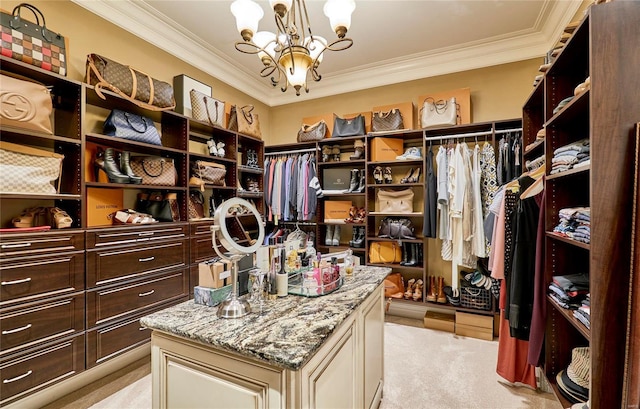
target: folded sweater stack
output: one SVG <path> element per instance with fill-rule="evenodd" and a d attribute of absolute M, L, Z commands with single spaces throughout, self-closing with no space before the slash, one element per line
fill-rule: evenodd
<path fill-rule="evenodd" d="M 554 155 L 552 159 L 552 166 L 550 174 L 560 173 L 574 168 L 578 168 L 590 165 L 590 150 L 589 139 L 587 138 L 559 148 L 554 151 Z"/>
<path fill-rule="evenodd" d="M 577 310 L 582 306 L 582 302 L 586 297 L 589 291 L 589 274 L 570 274 L 572 275 L 553 276 L 553 280 L 549 286 L 549 295 L 557 304 L 566 309 Z"/>
<path fill-rule="evenodd" d="M 564 208 L 559 211 L 559 217 L 560 221 L 553 231 L 556 233 L 580 242 L 590 244 L 590 207 L 577 207 L 575 208 Z"/>

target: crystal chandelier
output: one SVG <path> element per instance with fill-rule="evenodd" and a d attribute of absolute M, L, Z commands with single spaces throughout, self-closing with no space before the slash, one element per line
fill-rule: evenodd
<path fill-rule="evenodd" d="M 301 88 L 308 92 L 307 81 L 309 74 L 316 82 L 322 78 L 317 69 L 322 61 L 325 50 L 342 51 L 352 46 L 353 40 L 345 37 L 351 22 L 351 15 L 355 7 L 355 0 L 327 0 L 324 6 L 324 14 L 329 18 L 331 26 L 338 38 L 329 44 L 325 38 L 313 35 L 309 21 L 305 0 L 268 0 L 273 10 L 277 29 L 277 33 L 265 31 L 257 31 L 259 21 L 264 15 L 262 8 L 252 0 L 235 0 L 231 5 L 231 12 L 235 16 L 237 28 L 244 41 L 236 42 L 235 47 L 238 51 L 249 54 L 257 54 L 264 66 L 261 72 L 261 77 L 269 77 L 274 87 L 283 82 L 281 89 L 284 93 L 290 84 L 299 96 Z"/>

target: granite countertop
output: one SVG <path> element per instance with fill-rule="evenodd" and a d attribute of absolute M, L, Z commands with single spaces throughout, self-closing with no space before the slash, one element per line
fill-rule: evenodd
<path fill-rule="evenodd" d="M 264 307 L 261 313 L 258 306 L 252 304 L 252 313 L 237 319 L 217 318 L 217 308 L 197 304 L 190 300 L 146 316 L 141 319 L 141 324 L 145 327 L 260 360 L 288 369 L 297 370 L 308 361 L 332 333 L 378 286 L 391 271 L 389 267 L 357 266 L 352 277 L 346 277 L 344 285 L 338 290 L 328 295 L 312 298 L 292 295 L 273 301 L 264 301 Z"/>

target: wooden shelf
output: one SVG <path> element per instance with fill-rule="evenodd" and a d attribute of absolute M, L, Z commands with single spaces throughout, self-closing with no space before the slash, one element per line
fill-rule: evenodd
<path fill-rule="evenodd" d="M 195 159 L 203 160 L 205 161 L 222 162 L 232 164 L 237 162 L 235 161 L 237 160 L 228 158 L 202 154 L 190 152 L 189 153 L 190 158 Z"/>
<path fill-rule="evenodd" d="M 352 250 L 355 253 L 362 253 L 366 252 L 366 248 L 361 248 L 351 247 L 347 245 L 333 246 L 327 246 L 323 244 L 318 244 L 315 246 L 319 249 L 325 249 L 341 251 L 348 249 Z M 324 253 L 320 252 L 324 255 L 331 254 L 329 253 Z"/>
<path fill-rule="evenodd" d="M 357 160 L 341 161 L 319 162 L 318 163 L 318 167 L 350 167 L 355 168 L 358 164 L 364 165 L 366 160 L 362 159 L 355 159 Z"/>
<path fill-rule="evenodd" d="M 0 193 L 0 199 L 12 199 L 35 200 L 81 200 L 82 196 L 77 194 L 38 194 L 28 193 L 30 194 L 22 193 Z"/>
<path fill-rule="evenodd" d="M 238 165 L 237 169 L 239 172 L 255 174 L 259 174 L 262 175 L 264 171 L 262 168 L 258 168 L 250 167 L 242 165 Z"/>
<path fill-rule="evenodd" d="M 264 193 L 262 192 L 255 192 L 241 191 L 237 191 L 237 197 L 244 198 L 258 198 L 262 197 Z"/>
<path fill-rule="evenodd" d="M 420 160 L 402 160 L 380 161 L 370 161 L 366 164 L 369 166 L 383 165 L 392 166 L 415 165 L 423 164 L 424 160 L 422 159 L 418 159 Z"/>
<path fill-rule="evenodd" d="M 437 302 L 425 301 L 426 305 L 431 307 L 456 311 L 473 313 L 483 315 L 487 315 L 492 316 L 496 314 L 493 310 L 483 310 L 475 309 L 452 305 L 447 302 L 446 304 L 438 303 Z M 425 295 L 426 298 L 426 292 Z"/>
<path fill-rule="evenodd" d="M 424 242 L 424 238 L 420 237 L 416 237 L 415 239 L 397 239 L 385 238 L 374 236 L 370 236 L 366 239 L 371 242 L 372 241 L 400 242 L 411 243 L 417 243 L 421 244 Z"/>
<path fill-rule="evenodd" d="M 524 156 L 526 157 L 530 156 L 534 156 L 533 153 L 540 153 L 540 152 L 544 153 L 545 152 L 541 149 L 544 145 L 545 140 L 543 139 L 535 139 L 537 140 L 529 145 L 529 146 L 525 147 Z M 538 156 L 540 155 L 535 155 Z"/>
<path fill-rule="evenodd" d="M 555 377 L 553 378 L 555 379 L 548 379 L 549 383 L 553 390 L 553 392 L 557 398 L 560 402 L 563 408 L 571 408 L 573 404 L 573 403 L 566 399 L 560 392 Z"/>
<path fill-rule="evenodd" d="M 357 226 L 355 227 L 364 226 L 368 225 L 365 223 L 340 223 L 322 222 L 318 222 L 317 225 L 328 225 L 335 226 L 333 225 L 344 226 Z"/>
<path fill-rule="evenodd" d="M 590 250 L 590 244 L 577 241 L 567 237 L 558 234 L 554 232 L 546 232 L 546 236 L 556 240 L 561 241 L 565 243 L 567 243 L 573 246 L 588 250 Z"/>
<path fill-rule="evenodd" d="M 186 154 L 186 151 L 179 149 L 163 146 L 134 141 L 117 137 L 91 133 L 86 134 L 87 141 L 88 141 L 120 149 L 128 150 L 134 147 L 146 153 L 158 154 L 169 153 Z"/>
<path fill-rule="evenodd" d="M 414 266 L 416 267 L 408 266 L 403 266 L 398 263 L 399 264 L 392 263 L 384 264 L 368 263 L 366 264 L 370 266 L 385 267 L 390 267 L 393 269 L 402 269 L 410 271 L 423 272 L 425 267 L 421 266 Z"/>
<path fill-rule="evenodd" d="M 166 190 L 173 191 L 184 191 L 188 189 L 187 187 L 177 186 L 154 185 L 134 184 L 107 183 L 96 182 L 86 182 L 86 187 L 92 187 L 112 189 L 123 189 L 140 189 L 162 191 Z"/>
<path fill-rule="evenodd" d="M 52 141 L 67 143 L 71 144 L 80 145 L 81 141 L 80 139 L 72 138 L 56 135 L 52 135 L 44 133 L 2 125 L 4 126 L 0 126 L 0 132 L 5 140 L 10 136 L 15 136 L 20 138 L 20 143 L 42 146 L 42 145 Z"/>
<path fill-rule="evenodd" d="M 590 166 L 585 166 L 578 168 L 570 169 L 564 172 L 557 173 L 552 175 L 547 175 L 546 178 L 547 181 L 553 180 L 580 174 L 588 172 L 590 172 Z"/>
<path fill-rule="evenodd" d="M 564 125 L 572 125 L 575 121 L 588 120 L 590 95 L 590 91 L 588 90 L 576 96 L 559 111 L 552 116 L 545 124 L 545 128 L 549 129 L 553 126 Z"/>
<path fill-rule="evenodd" d="M 368 212 L 368 216 L 394 216 L 415 217 L 422 217 L 424 214 L 422 212 L 402 213 L 397 213 L 377 212 Z"/>
<path fill-rule="evenodd" d="M 338 197 L 347 195 L 348 196 L 364 196 L 365 194 L 364 192 L 360 193 L 356 192 L 345 192 L 343 193 L 324 193 L 323 196 L 324 198 L 333 197 Z"/>
<path fill-rule="evenodd" d="M 426 185 L 423 183 L 418 183 L 403 183 L 383 184 L 368 184 L 367 187 L 370 188 L 376 188 L 397 187 L 423 187 Z"/>
<path fill-rule="evenodd" d="M 204 185 L 205 189 L 227 190 L 231 191 L 235 191 L 237 189 L 234 187 L 226 186 L 222 186 L 210 184 L 206 184 Z M 198 189 L 202 186 L 198 185 L 190 185 L 187 187 L 193 189 L 198 188 Z"/>
<path fill-rule="evenodd" d="M 566 309 L 559 305 L 552 299 L 550 295 L 547 295 L 547 299 L 552 306 L 583 336 L 584 336 L 586 340 L 590 341 L 590 330 L 576 318 L 573 315 L 573 310 Z"/>

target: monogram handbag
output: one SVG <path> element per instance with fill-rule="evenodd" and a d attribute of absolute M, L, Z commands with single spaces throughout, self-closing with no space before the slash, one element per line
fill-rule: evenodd
<path fill-rule="evenodd" d="M 191 171 L 192 171 L 192 176 L 201 179 L 202 183 L 220 186 L 226 186 L 225 179 L 227 171 L 225 166 L 221 164 L 213 162 L 209 162 L 197 160 L 193 163 Z"/>
<path fill-rule="evenodd" d="M 441 100 L 435 101 L 430 97 L 426 98 L 421 109 L 421 124 L 422 128 L 426 128 L 451 125 L 456 125 L 458 122 L 459 112 L 459 107 L 454 96 L 447 101 Z"/>
<path fill-rule="evenodd" d="M 353 118 L 349 119 L 341 118 L 334 114 L 334 126 L 332 134 L 332 138 L 333 137 L 362 136 L 366 134 L 365 125 L 365 120 L 363 115 L 359 115 Z"/>
<path fill-rule="evenodd" d="M 224 127 L 225 111 L 225 102 L 216 99 L 194 89 L 190 90 L 190 97 L 193 119 L 206 122 L 215 126 Z"/>
<path fill-rule="evenodd" d="M 414 227 L 411 221 L 407 218 L 385 217 L 381 222 L 378 233 L 378 237 L 382 238 L 403 239 L 415 239 L 414 231 Z"/>
<path fill-rule="evenodd" d="M 45 18 L 41 11 L 31 4 L 19 3 L 10 14 L 2 12 L 0 16 L 0 23 L 2 31 L 2 38 L 0 51 L 2 55 L 36 66 L 42 69 L 63 75 L 67 75 L 66 39 L 61 34 L 53 32 L 46 27 Z M 31 11 L 35 15 L 36 23 L 23 19 L 20 12 L 24 9 Z"/>
<path fill-rule="evenodd" d="M 86 83 L 95 86 L 95 91 L 102 99 L 106 99 L 101 89 L 105 88 L 143 108 L 155 111 L 172 110 L 176 105 L 172 85 L 155 79 L 144 73 L 129 66 L 121 64 L 97 54 L 88 54 L 86 65 Z"/>
<path fill-rule="evenodd" d="M 195 220 L 204 218 L 204 195 L 198 190 L 190 190 L 189 194 L 188 205 L 188 214 L 189 220 Z"/>
<path fill-rule="evenodd" d="M 64 156 L 53 152 L 26 146 L 0 141 L 0 193 L 58 194 Z"/>
<path fill-rule="evenodd" d="M 118 137 L 124 139 L 162 146 L 161 137 L 153 121 L 149 118 L 143 116 L 130 113 L 116 109 L 113 109 L 105 121 L 103 127 L 103 131 L 105 135 Z"/>
<path fill-rule="evenodd" d="M 325 120 L 321 120 L 311 125 L 303 124 L 301 128 L 298 132 L 298 142 L 306 142 L 319 141 L 325 138 L 327 130 L 327 126 Z"/>
<path fill-rule="evenodd" d="M 372 121 L 372 132 L 379 132 L 399 130 L 404 128 L 403 118 L 401 113 L 399 109 L 393 109 L 387 112 L 382 111 L 378 112 L 373 112 Z"/>
<path fill-rule="evenodd" d="M 377 197 L 379 212 L 390 213 L 413 213 L 413 203 L 414 193 L 412 188 L 408 188 L 400 191 L 382 189 L 378 190 Z"/>
<path fill-rule="evenodd" d="M 395 264 L 399 263 L 402 259 L 401 248 L 396 242 L 371 242 L 369 249 L 369 262 L 373 264 Z"/>
<path fill-rule="evenodd" d="M 229 130 L 235 131 L 247 135 L 261 139 L 261 133 L 259 119 L 258 115 L 252 112 L 254 109 L 254 105 L 246 105 L 239 108 L 235 105 L 231 107 L 229 121 Z M 237 114 L 239 110 L 242 114 Z"/>
<path fill-rule="evenodd" d="M 405 290 L 403 277 L 402 277 L 401 273 L 390 273 L 384 280 L 384 284 L 385 298 L 403 298 Z"/>
<path fill-rule="evenodd" d="M 10 126 L 49 134 L 53 134 L 51 116 L 53 109 L 51 96 L 48 88 L 41 84 L 31 81 L 22 80 L 11 76 L 0 74 L 0 123 L 3 126 Z"/>
<path fill-rule="evenodd" d="M 139 193 L 137 196 L 137 200 L 135 210 L 139 212 L 148 214 L 158 221 L 165 222 L 179 221 L 180 219 L 177 200 L 177 194 L 173 193 L 169 193 L 165 195 L 159 192 L 153 192 L 151 193 Z"/>
<path fill-rule="evenodd" d="M 136 156 L 131 157 L 130 164 L 135 175 L 142 177 L 142 184 L 149 185 L 176 186 L 177 180 L 177 174 L 173 159 L 153 156 Z"/>

